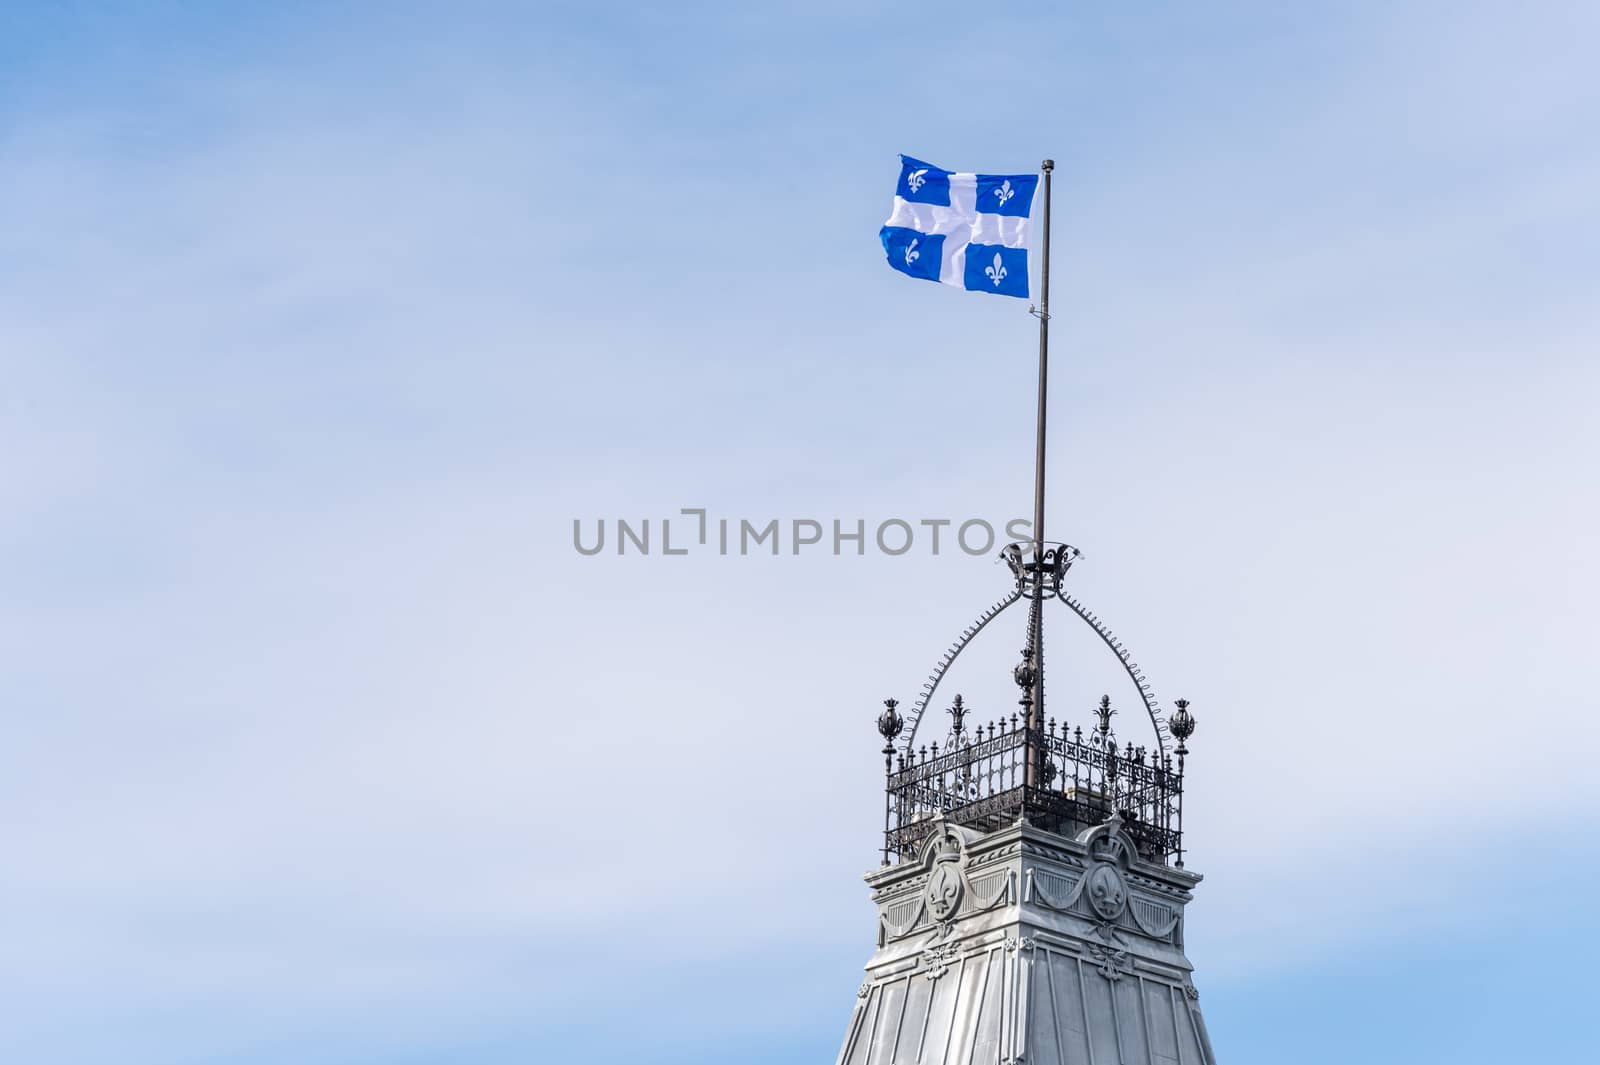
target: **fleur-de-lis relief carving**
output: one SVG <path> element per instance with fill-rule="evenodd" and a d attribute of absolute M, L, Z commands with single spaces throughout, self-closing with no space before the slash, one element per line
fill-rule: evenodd
<path fill-rule="evenodd" d="M 996 252 L 991 266 L 985 268 L 985 273 L 997 288 L 1007 275 L 1007 271 L 1003 264 L 1001 254 Z"/>
<path fill-rule="evenodd" d="M 916 260 L 920 258 L 920 253 L 916 249 L 919 242 L 920 238 L 914 238 L 906 250 L 904 258 L 907 266 L 912 265 Z"/>
<path fill-rule="evenodd" d="M 914 194 L 919 191 L 926 181 L 927 167 L 913 172 L 907 177 L 907 184 L 910 191 Z"/>
<path fill-rule="evenodd" d="M 998 187 L 993 190 L 999 201 L 998 206 L 1002 207 L 1017 193 L 1012 188 L 1008 178 Z"/>

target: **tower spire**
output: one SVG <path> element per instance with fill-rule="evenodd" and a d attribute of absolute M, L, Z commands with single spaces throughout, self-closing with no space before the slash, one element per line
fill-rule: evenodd
<path fill-rule="evenodd" d="M 983 612 L 942 657 L 904 718 L 891 698 L 878 719 L 886 771 L 882 867 L 866 876 L 877 909 L 876 942 L 837 1064 L 860 1065 L 899 1059 L 995 1065 L 1063 1065 L 1116 1062 L 1126 1065 L 1215 1065 L 1183 940 L 1184 911 L 1201 877 L 1184 868 L 1183 805 L 1185 762 L 1196 719 L 1182 699 L 1167 723 L 1138 665 L 1107 627 L 1062 587 L 1064 576 L 1081 554 L 1074 546 L 1046 539 L 1045 514 L 1051 159 L 1042 163 L 1045 191 L 1039 322 L 1039 359 L 1032 540 L 1010 543 L 1000 552 L 1016 582 L 1004 598 Z M 1119 659 L 1148 715 L 1153 735 L 1149 748 L 1115 735 L 1111 697 L 1103 697 L 1088 731 L 1045 716 L 1043 604 L 1052 598 L 1073 611 Z M 956 656 L 1001 612 L 1027 600 L 1027 636 L 1013 675 L 1021 714 L 955 696 L 947 742 L 916 746 L 918 728 Z"/>

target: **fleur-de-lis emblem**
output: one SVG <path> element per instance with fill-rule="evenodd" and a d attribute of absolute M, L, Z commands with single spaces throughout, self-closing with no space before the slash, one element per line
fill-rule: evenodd
<path fill-rule="evenodd" d="M 1003 264 L 1001 254 L 997 252 L 994 257 L 992 265 L 985 268 L 985 273 L 992 281 L 997 289 L 1007 275 L 1007 271 Z"/>
<path fill-rule="evenodd" d="M 917 193 L 926 181 L 927 168 L 922 168 L 911 173 L 907 178 L 907 184 L 909 189 L 913 194 Z"/>
<path fill-rule="evenodd" d="M 904 257 L 905 264 L 909 267 L 920 257 L 920 253 L 916 249 L 920 238 L 915 238 L 906 249 Z"/>
<path fill-rule="evenodd" d="M 993 190 L 997 196 L 999 201 L 999 206 L 1002 207 L 1017 193 L 1012 188 L 1008 178 L 998 187 Z"/>

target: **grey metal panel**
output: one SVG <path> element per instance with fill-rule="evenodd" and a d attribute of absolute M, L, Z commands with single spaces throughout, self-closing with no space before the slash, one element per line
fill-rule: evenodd
<path fill-rule="evenodd" d="M 1081 1036 L 1086 1029 L 1086 1019 L 1083 1012 L 1082 994 L 1079 985 L 1079 963 L 1074 956 L 1052 951 L 1048 953 L 1051 991 L 1055 1001 L 1057 1024 L 1060 1031 L 1066 1035 Z M 1075 1060 L 1071 1055 L 1066 1055 L 1066 1060 Z"/>
<path fill-rule="evenodd" d="M 1172 1010 L 1171 989 L 1169 985 L 1147 980 L 1144 985 L 1145 1008 L 1152 1058 L 1156 1065 L 1180 1065 L 1175 1019 Z"/>
<path fill-rule="evenodd" d="M 1001 1043 L 1001 1019 L 1006 1006 L 1007 990 L 1002 960 L 1005 956 L 1002 952 L 990 950 L 985 967 L 985 977 L 977 1006 L 972 1049 L 969 1060 L 974 1065 L 987 1065 L 999 1062 Z"/>
<path fill-rule="evenodd" d="M 853 1010 L 850 1024 L 847 1030 L 845 1041 L 836 1060 L 836 1065 L 844 1065 L 846 1058 L 861 1039 L 861 1030 L 867 1015 L 865 1000 L 858 999 L 858 1006 Z"/>
<path fill-rule="evenodd" d="M 861 1023 L 852 1045 L 848 1047 L 844 1065 L 864 1065 L 876 1036 L 875 1030 L 881 996 L 881 989 L 873 988 L 862 1015 Z"/>
<path fill-rule="evenodd" d="M 1095 968 L 1085 966 L 1082 970 L 1087 1014 L 1092 1019 L 1088 1027 L 1093 1057 L 1097 1065 L 1118 1065 L 1124 1061 L 1121 1049 L 1121 1041 L 1117 1030 L 1112 994 L 1112 983 Z"/>
<path fill-rule="evenodd" d="M 1089 1062 L 1091 1053 L 1088 1036 L 1088 1022 L 1085 1012 L 1081 965 L 1076 958 L 1060 954 L 1052 954 L 1051 968 L 1052 986 L 1055 997 L 1057 1024 L 1057 1035 L 1064 1065 L 1078 1065 Z"/>
<path fill-rule="evenodd" d="M 919 1061 L 922 1065 L 945 1065 L 955 1026 L 960 978 L 958 969 L 938 979 L 933 990 L 930 1012 L 922 1051 Z"/>
<path fill-rule="evenodd" d="M 883 986 L 873 1046 L 869 1058 L 870 1065 L 891 1065 L 903 1014 L 906 997 L 905 980 L 897 980 Z"/>
<path fill-rule="evenodd" d="M 1116 998 L 1116 1015 L 1122 1042 L 1123 1062 L 1127 1065 L 1145 1065 L 1151 1061 L 1146 1035 L 1143 998 L 1138 980 L 1126 976 L 1112 984 Z"/>
<path fill-rule="evenodd" d="M 952 1028 L 945 1065 L 971 1065 L 973 1048 L 979 1011 L 987 987 L 989 973 L 988 952 L 965 959 L 961 972 Z"/>
<path fill-rule="evenodd" d="M 896 1065 L 917 1065 L 928 1018 L 932 988 L 932 983 L 920 974 L 907 977 L 905 1003 L 893 1058 Z"/>
<path fill-rule="evenodd" d="M 1026 1059 L 1030 1033 L 1043 1030 L 1032 1020 L 1031 1007 L 1032 984 L 1035 977 L 1035 961 L 1032 951 L 1021 947 L 1019 941 L 1007 940 L 1006 950 L 1008 955 L 1016 951 L 1014 960 L 1005 963 L 1003 969 L 1007 986 L 1005 1010 L 1001 1039 L 1001 1054 L 1004 1060 Z"/>
<path fill-rule="evenodd" d="M 1055 988 L 1055 964 L 1051 951 L 1039 950 L 1033 960 L 1034 969 L 1031 982 L 1026 1051 L 1026 1061 L 1034 1065 L 1064 1065 L 1059 1030 L 1062 1019 L 1056 1014 L 1061 1002 Z"/>
<path fill-rule="evenodd" d="M 1169 993 L 1171 1000 L 1179 1050 L 1179 1058 L 1181 1065 L 1206 1065 L 1194 1027 L 1186 994 L 1180 988 L 1170 988 Z"/>

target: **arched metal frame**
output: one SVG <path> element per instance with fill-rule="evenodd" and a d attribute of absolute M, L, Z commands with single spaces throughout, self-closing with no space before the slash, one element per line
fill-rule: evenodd
<path fill-rule="evenodd" d="M 1158 750 L 1164 757 L 1168 752 L 1168 731 L 1159 705 L 1148 681 L 1127 650 L 1109 629 L 1077 600 L 1064 592 L 1059 592 L 1057 597 L 1084 621 L 1101 639 L 1116 656 L 1135 686 L 1145 707 L 1157 739 Z"/>
<path fill-rule="evenodd" d="M 913 748 L 913 742 L 920 722 L 946 672 L 965 648 L 987 624 L 1022 597 L 1022 590 L 1018 588 L 985 610 L 974 624 L 968 627 L 946 652 L 930 674 L 916 703 L 908 716 L 901 752 L 909 755 Z"/>
<path fill-rule="evenodd" d="M 1147 679 L 1126 648 L 1100 619 L 1056 584 L 1046 595 L 1060 600 L 1088 625 L 1117 658 L 1134 685 L 1145 708 L 1155 734 L 1158 751 L 1164 756 L 1169 753 L 1169 735 L 1162 711 Z M 949 648 L 930 674 L 917 701 L 908 717 L 901 752 L 908 755 L 913 751 L 915 739 L 920 722 L 947 671 L 964 649 L 989 622 L 1024 596 L 1020 585 L 1005 598 L 989 607 Z"/>

